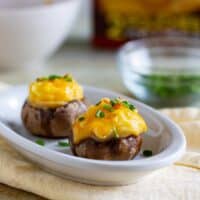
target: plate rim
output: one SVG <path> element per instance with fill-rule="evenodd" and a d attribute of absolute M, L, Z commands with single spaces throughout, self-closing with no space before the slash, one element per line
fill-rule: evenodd
<path fill-rule="evenodd" d="M 158 154 L 154 156 L 140 160 L 116 161 L 112 161 L 96 160 L 84 158 L 77 157 L 73 155 L 66 154 L 40 146 L 37 144 L 22 136 L 8 127 L 0 121 L 0 135 L 9 142 L 21 147 L 25 150 L 27 150 L 33 154 L 44 158 L 50 161 L 58 164 L 75 166 L 80 166 L 91 167 L 91 165 L 96 168 L 112 168 L 121 169 L 132 170 L 133 168 L 139 170 L 147 170 L 160 168 L 169 165 L 178 160 L 182 156 L 185 151 L 186 147 L 186 142 L 185 137 L 181 128 L 177 125 L 170 119 L 166 116 L 147 105 L 136 100 L 116 92 L 109 90 L 101 88 L 91 86 L 83 85 L 85 91 L 86 90 L 95 91 L 104 93 L 108 93 L 117 97 L 119 96 L 125 98 L 129 100 L 135 104 L 154 114 L 154 116 L 159 118 L 170 128 L 172 137 L 172 141 L 165 150 Z M 13 86 L 4 91 L 0 92 L 0 95 L 7 94 L 14 89 L 23 89 L 27 88 L 27 85 L 16 85 L 18 86 Z"/>

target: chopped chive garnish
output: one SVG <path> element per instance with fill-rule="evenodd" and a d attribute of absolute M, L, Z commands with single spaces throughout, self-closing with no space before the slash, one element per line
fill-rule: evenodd
<path fill-rule="evenodd" d="M 62 77 L 58 75 L 51 75 L 47 78 L 50 80 L 54 80 Z"/>
<path fill-rule="evenodd" d="M 119 104 L 119 100 L 117 99 L 113 99 L 115 100 L 111 100 L 110 102 L 112 106 L 115 106 L 118 102 Z"/>
<path fill-rule="evenodd" d="M 129 108 L 129 102 L 127 101 L 122 101 L 122 103 L 125 107 Z"/>
<path fill-rule="evenodd" d="M 60 147 L 68 147 L 70 145 L 69 142 L 59 141 L 58 144 Z"/>
<path fill-rule="evenodd" d="M 99 118 L 103 118 L 105 116 L 104 112 L 103 112 L 100 110 L 99 109 L 96 113 L 96 117 Z"/>
<path fill-rule="evenodd" d="M 71 82 L 73 80 L 71 76 L 69 75 L 65 75 L 64 78 L 67 82 Z"/>
<path fill-rule="evenodd" d="M 43 77 L 35 79 L 38 81 L 51 80 L 53 80 L 63 78 L 64 79 L 68 82 L 71 82 L 73 80 L 71 76 L 67 74 L 68 75 L 63 76 L 55 75 L 50 75 L 47 77 Z"/>
<path fill-rule="evenodd" d="M 119 138 L 119 136 L 118 132 L 116 128 L 113 129 L 114 138 L 117 139 Z"/>
<path fill-rule="evenodd" d="M 45 145 L 45 141 L 41 139 L 38 139 L 34 142 L 41 146 L 44 146 Z"/>
<path fill-rule="evenodd" d="M 37 78 L 36 81 L 44 81 L 49 79 L 46 77 L 39 77 L 41 78 Z"/>
<path fill-rule="evenodd" d="M 111 105 L 107 104 L 106 104 L 102 106 L 104 107 L 103 108 L 108 111 L 111 112 L 113 111 L 113 109 Z"/>
<path fill-rule="evenodd" d="M 110 102 L 113 107 L 115 104 L 115 103 L 112 99 Z"/>
<path fill-rule="evenodd" d="M 122 104 L 126 107 L 133 111 L 134 109 L 135 111 L 135 106 L 130 103 L 127 101 L 122 101 Z"/>
<path fill-rule="evenodd" d="M 146 157 L 151 157 L 153 154 L 151 150 L 144 150 L 143 152 L 143 156 Z"/>
<path fill-rule="evenodd" d="M 130 104 L 129 107 L 129 109 L 133 111 L 134 110 L 136 109 L 134 105 Z"/>
<path fill-rule="evenodd" d="M 82 116 L 77 119 L 80 121 L 84 121 L 85 119 L 86 118 Z"/>
<path fill-rule="evenodd" d="M 96 107 L 97 106 L 101 104 L 101 101 L 100 101 L 96 103 Z"/>

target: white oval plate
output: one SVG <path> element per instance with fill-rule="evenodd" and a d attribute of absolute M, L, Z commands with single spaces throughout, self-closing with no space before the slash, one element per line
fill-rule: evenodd
<path fill-rule="evenodd" d="M 127 97 L 126 98 L 137 107 L 139 111 L 148 123 L 149 131 L 144 135 L 142 149 L 138 156 L 134 159 L 130 161 L 101 161 L 76 157 L 71 154 L 69 147 L 63 148 L 58 146 L 58 140 L 54 140 L 46 139 L 44 147 L 37 144 L 35 142 L 38 138 L 31 135 L 25 130 L 22 124 L 20 114 L 22 106 L 27 95 L 28 90 L 26 86 L 15 86 L 17 87 L 12 87 L 5 91 L 0 93 L 0 135 L 4 138 L 18 151 L 26 157 L 39 165 L 44 169 L 50 172 L 66 178 L 85 183 L 100 185 L 123 185 L 132 183 L 137 181 L 143 177 L 157 169 L 170 165 L 179 159 L 184 154 L 186 143 L 182 131 L 169 119 L 153 109 L 145 105 Z M 95 103 L 98 102 L 100 98 L 105 97 L 115 98 L 125 96 L 113 92 L 86 86 L 84 87 L 86 99 L 91 103 Z M 153 151 L 153 156 L 148 158 L 143 157 L 141 152 L 146 149 L 149 149 Z"/>

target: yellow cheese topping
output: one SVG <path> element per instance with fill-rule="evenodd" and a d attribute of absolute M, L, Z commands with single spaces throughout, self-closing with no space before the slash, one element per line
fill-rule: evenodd
<path fill-rule="evenodd" d="M 79 100 L 83 99 L 83 90 L 81 86 L 69 75 L 62 76 L 52 75 L 48 77 L 39 78 L 29 86 L 29 93 L 28 100 L 32 106 L 39 107 L 55 108 L 56 107 L 61 106 L 73 100 Z"/>
<path fill-rule="evenodd" d="M 87 112 L 82 115 L 77 119 L 73 125 L 73 140 L 76 145 L 85 139 L 92 138 L 98 141 L 106 141 L 112 138 L 118 138 L 130 136 L 130 135 L 137 136 L 147 131 L 147 126 L 144 120 L 135 107 L 126 100 L 118 99 L 111 100 L 107 98 L 103 98 L 98 104 L 90 106 Z"/>

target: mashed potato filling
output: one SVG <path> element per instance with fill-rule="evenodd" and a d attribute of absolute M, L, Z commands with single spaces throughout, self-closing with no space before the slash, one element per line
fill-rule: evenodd
<path fill-rule="evenodd" d="M 48 77 L 45 77 L 39 78 L 29 86 L 29 93 L 28 100 L 30 104 L 36 107 L 40 107 L 44 108 L 45 107 L 49 108 L 53 108 L 64 105 L 68 102 L 75 100 L 79 100 L 83 99 L 83 90 L 81 86 L 69 75 L 62 76 L 52 75 Z"/>
<path fill-rule="evenodd" d="M 76 144 L 80 143 L 83 139 L 92 138 L 98 141 L 106 141 L 112 138 L 121 138 L 126 137 L 132 135 L 137 136 L 147 131 L 147 126 L 144 120 L 135 107 L 127 101 L 121 99 L 117 99 L 111 100 L 107 98 L 103 98 L 98 104 L 90 106 L 87 112 L 80 116 L 75 122 L 73 126 L 73 142 Z"/>

